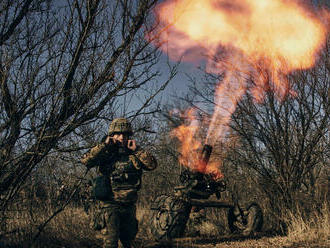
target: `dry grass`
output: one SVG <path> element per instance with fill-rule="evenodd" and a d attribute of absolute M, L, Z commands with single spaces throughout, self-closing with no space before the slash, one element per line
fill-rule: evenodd
<path fill-rule="evenodd" d="M 300 212 L 296 213 L 290 213 L 288 217 L 289 218 L 288 237 L 291 241 L 296 242 L 310 242 L 308 243 L 323 241 L 328 243 L 330 248 L 330 207 L 329 203 L 324 203 L 321 209 L 317 209 L 311 213 L 309 217 L 305 218 L 303 216 Z"/>
<path fill-rule="evenodd" d="M 149 223 L 151 210 L 146 208 L 138 207 L 137 212 L 137 218 L 139 221 L 139 231 L 137 238 L 139 241 L 139 247 L 202 247 L 207 248 L 211 247 L 246 248 L 250 247 L 277 248 L 281 247 L 285 248 L 304 247 L 330 247 L 330 237 L 329 204 L 324 204 L 320 211 L 316 211 L 307 218 L 303 218 L 301 213 L 290 214 L 288 217 L 290 221 L 288 237 L 270 237 L 262 236 L 246 239 L 228 234 L 227 230 L 220 221 L 225 213 L 218 212 L 219 216 L 217 218 L 217 212 L 207 211 L 207 218 L 196 225 L 191 222 L 187 224 L 186 238 L 179 239 L 165 245 L 155 243 L 151 241 L 152 237 L 149 231 Z M 84 212 L 82 208 L 68 207 L 49 223 L 33 247 L 100 247 L 101 241 L 95 237 L 97 233 L 90 226 L 90 217 Z M 10 247 L 30 247 L 31 241 L 36 233 L 38 226 L 53 212 L 49 210 L 35 210 L 33 211 L 20 211 L 12 212 L 8 224 L 8 230 L 18 230 L 7 236 L 0 242 L 0 246 L 6 244 Z M 195 232 L 197 227 L 198 233 Z"/>
<path fill-rule="evenodd" d="M 60 213 L 52 220 L 48 224 L 32 247 L 89 247 L 90 244 L 97 243 L 94 236 L 93 231 L 89 226 L 89 218 L 82 208 L 68 207 Z M 48 217 L 53 213 L 51 210 L 39 209 L 35 209 L 32 211 L 22 211 L 12 212 L 8 219 L 7 230 L 14 230 L 13 232 L 3 237 L 3 244 L 7 247 L 31 247 L 32 241 L 38 230 L 39 225 L 45 222 Z"/>

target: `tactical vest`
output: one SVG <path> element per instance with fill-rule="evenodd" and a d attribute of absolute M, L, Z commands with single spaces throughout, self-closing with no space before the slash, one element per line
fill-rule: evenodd
<path fill-rule="evenodd" d="M 100 172 L 104 175 L 108 176 L 110 180 L 111 190 L 112 194 L 109 201 L 113 201 L 121 203 L 135 203 L 137 199 L 137 191 L 141 188 L 141 184 L 142 170 L 135 167 L 129 153 L 125 152 L 120 152 L 113 158 L 112 163 L 100 167 Z"/>

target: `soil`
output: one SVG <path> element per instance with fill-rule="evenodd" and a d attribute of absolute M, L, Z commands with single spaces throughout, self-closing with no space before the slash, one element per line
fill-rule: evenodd
<path fill-rule="evenodd" d="M 196 248 L 330 248 L 330 239 L 327 241 L 321 241 L 317 240 L 313 241 L 294 241 L 290 240 L 286 237 L 277 236 L 271 237 L 266 234 L 260 234 L 253 237 L 245 237 L 233 235 L 227 235 L 217 238 L 190 237 L 182 238 L 169 241 L 155 242 L 157 241 L 138 241 L 140 247 L 151 248 L 189 248 L 187 247 Z"/>

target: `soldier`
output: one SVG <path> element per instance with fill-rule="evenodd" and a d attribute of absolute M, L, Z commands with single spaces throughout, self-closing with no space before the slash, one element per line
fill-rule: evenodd
<path fill-rule="evenodd" d="M 93 148 L 82 157 L 81 162 L 89 168 L 96 166 L 98 167 L 98 171 L 102 176 L 96 181 L 95 190 L 96 198 L 99 198 L 106 229 L 104 243 L 104 247 L 118 247 L 118 242 L 119 238 L 124 248 L 131 247 L 133 241 L 138 231 L 138 223 L 136 217 L 136 209 L 137 193 L 141 186 L 141 182 L 142 170 L 154 170 L 157 166 L 157 162 L 151 154 L 137 146 L 134 140 L 129 139 L 133 132 L 130 122 L 124 118 L 113 119 L 110 125 L 108 135 L 104 141 Z"/>

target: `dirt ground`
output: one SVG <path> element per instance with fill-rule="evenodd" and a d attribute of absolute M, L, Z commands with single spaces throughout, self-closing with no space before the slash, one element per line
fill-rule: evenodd
<path fill-rule="evenodd" d="M 297 241 L 291 240 L 287 237 L 276 236 L 270 237 L 266 234 L 260 234 L 256 236 L 247 238 L 240 236 L 230 235 L 226 235 L 216 238 L 194 237 L 188 237 L 175 239 L 171 241 L 166 241 L 158 242 L 140 238 L 136 240 L 136 248 L 330 248 L 330 236 L 327 240 L 301 241 Z M 33 247 L 43 247 L 47 243 L 47 247 L 52 248 L 102 248 L 102 241 L 97 239 L 91 240 L 87 239 L 85 240 L 80 240 L 79 244 L 57 240 L 53 240 L 52 242 L 42 242 L 41 240 L 41 245 L 37 245 Z M 18 246 L 2 246 L 0 240 L 0 248 L 16 248 L 29 247 L 22 244 Z M 121 244 L 118 248 L 122 248 Z"/>
<path fill-rule="evenodd" d="M 196 248 L 330 248 L 330 238 L 325 241 L 316 240 L 311 242 L 312 241 L 300 241 L 298 242 L 290 240 L 286 237 L 269 237 L 261 235 L 251 238 L 246 238 L 238 236 L 232 236 L 227 235 L 216 239 L 204 238 L 199 237 L 197 238 L 184 238 L 176 239 L 170 242 L 165 242 L 145 241 L 139 244 L 141 247 L 150 248 L 189 248 L 187 247 Z"/>

